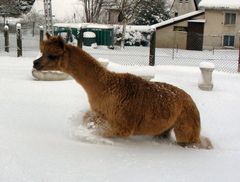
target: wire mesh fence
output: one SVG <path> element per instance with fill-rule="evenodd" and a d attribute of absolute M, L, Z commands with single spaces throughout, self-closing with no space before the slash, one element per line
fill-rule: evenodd
<path fill-rule="evenodd" d="M 199 51 L 176 49 L 157 49 L 156 54 L 156 64 L 159 65 L 173 65 L 194 66 L 199 66 L 200 63 L 204 61 L 214 63 L 216 70 L 227 72 L 234 72 L 232 73 L 238 72 L 238 50 L 227 50 L 223 49 L 207 50 Z"/>
<path fill-rule="evenodd" d="M 216 70 L 221 71 L 232 73 L 238 72 L 238 58 L 239 50 L 231 50 L 219 49 L 198 51 L 178 49 L 174 48 L 171 49 L 167 48 L 156 48 L 155 57 L 155 65 L 170 65 L 193 66 L 199 66 L 200 63 L 204 61 L 214 63 Z M 91 54 L 96 58 L 101 58 L 108 59 L 112 62 L 124 65 L 149 65 L 149 47 L 125 47 L 124 49 L 118 48 L 114 50 L 109 50 L 105 48 L 92 49 L 87 47 L 84 47 L 85 50 Z"/>
<path fill-rule="evenodd" d="M 138 66 L 148 65 L 149 63 L 149 47 L 135 47 L 127 46 L 123 48 L 121 48 L 117 46 L 115 46 L 113 50 L 106 47 L 98 47 L 97 49 L 93 49 L 85 46 L 82 48 L 87 52 L 89 53 L 96 58 L 102 58 L 107 59 L 112 62 L 123 65 L 140 65 Z"/>
<path fill-rule="evenodd" d="M 27 26 L 22 26 L 21 31 L 22 44 L 23 56 L 31 56 L 37 53 L 33 53 L 36 52 L 39 50 L 39 35 L 37 31 L 33 34 L 32 33 L 32 29 L 28 29 L 30 28 Z M 17 38 L 16 31 L 14 32 L 14 31 L 9 33 L 9 55 L 12 56 L 17 55 L 17 50 L 19 49 L 17 46 Z M 4 34 L 1 30 L 0 35 L 0 55 L 4 53 L 5 47 L 4 41 L 5 42 Z"/>
<path fill-rule="evenodd" d="M 200 62 L 207 61 L 215 64 L 216 70 L 227 72 L 234 73 L 238 72 L 238 64 L 239 50 L 235 48 L 236 49 L 221 49 L 223 42 L 222 37 L 210 36 L 205 36 L 202 40 L 209 40 L 206 42 L 202 51 L 188 50 L 181 49 L 175 48 L 156 48 L 155 53 L 155 65 L 171 65 L 194 66 L 199 66 Z M 149 56 L 150 48 L 141 46 L 125 46 L 125 48 L 121 48 L 118 46 L 114 46 L 114 49 L 110 49 L 106 46 L 99 46 L 95 49 L 87 46 L 83 46 L 83 49 L 89 53 L 94 57 L 98 59 L 100 58 L 107 59 L 114 63 L 125 65 L 136 65 L 143 66 L 149 65 Z M 36 57 L 39 51 L 39 46 L 40 40 L 39 33 L 39 29 L 37 28 L 33 32 L 31 24 L 30 25 L 22 26 L 22 42 L 23 56 Z M 9 36 L 10 42 L 10 50 L 9 54 L 15 56 L 17 52 L 16 33 L 10 33 Z M 0 55 L 4 53 L 4 36 L 2 30 L 0 33 Z M 76 40 L 75 41 L 75 45 L 77 45 Z"/>

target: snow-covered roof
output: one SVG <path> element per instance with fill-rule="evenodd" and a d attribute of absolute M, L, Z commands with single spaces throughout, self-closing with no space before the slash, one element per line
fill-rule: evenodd
<path fill-rule="evenodd" d="M 104 24 L 88 23 L 58 23 L 54 24 L 54 26 L 59 27 L 66 27 L 77 28 L 77 29 L 81 27 L 84 28 L 92 28 L 107 29 L 112 29 L 113 27 L 112 25 Z"/>
<path fill-rule="evenodd" d="M 155 28 L 156 29 L 167 25 L 172 24 L 176 22 L 180 21 L 196 16 L 201 14 L 205 12 L 202 10 L 197 10 L 199 11 L 194 11 L 180 16 L 169 19 L 170 20 L 163 21 L 159 23 L 152 25 L 151 28 Z"/>
<path fill-rule="evenodd" d="M 83 28 L 92 28 L 107 29 L 111 29 L 122 28 L 122 25 L 117 24 L 113 25 L 105 24 L 87 23 L 55 23 L 54 26 L 57 27 L 65 27 L 78 28 L 76 29 Z M 127 25 L 126 28 L 127 31 L 132 31 L 149 32 L 151 30 L 151 26 L 147 25 Z"/>
<path fill-rule="evenodd" d="M 229 10 L 234 9 L 232 10 L 240 9 L 240 0 L 201 0 L 201 2 L 199 4 L 199 8 L 208 9 L 231 9 Z"/>
<path fill-rule="evenodd" d="M 84 38 L 95 38 L 96 36 L 97 35 L 93 32 L 86 31 L 88 32 L 84 32 L 83 35 Z"/>
<path fill-rule="evenodd" d="M 128 25 L 127 24 L 126 29 L 128 32 L 133 31 L 147 32 L 151 31 L 152 27 L 151 29 L 151 26 L 147 25 Z M 118 28 L 122 30 L 122 27 L 124 26 L 117 24 L 113 25 L 114 27 L 114 29 L 118 29 Z"/>
<path fill-rule="evenodd" d="M 188 20 L 188 22 L 194 22 L 201 23 L 205 23 L 207 21 L 204 19 L 199 19 L 195 20 Z"/>

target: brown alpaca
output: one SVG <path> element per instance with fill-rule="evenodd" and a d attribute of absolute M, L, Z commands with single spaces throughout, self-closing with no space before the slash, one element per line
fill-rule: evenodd
<path fill-rule="evenodd" d="M 126 73 L 115 73 L 108 70 L 102 66 L 91 56 L 80 48 L 70 45 L 66 45 L 60 36 L 53 37 L 46 33 L 47 38 L 41 46 L 42 57 L 34 61 L 34 68 L 38 70 L 58 70 L 69 74 L 80 84 L 81 84 L 87 93 L 89 101 L 91 107 L 91 111 L 87 112 L 84 117 L 84 125 L 95 123 L 97 134 L 106 137 L 127 137 L 133 135 L 168 136 L 171 129 L 173 129 L 175 134 L 177 143 L 182 146 L 194 146 L 207 149 L 212 148 L 211 142 L 206 138 L 200 137 L 200 119 L 199 112 L 192 98 L 185 92 L 181 89 L 166 83 L 154 82 L 146 81 L 139 77 Z"/>

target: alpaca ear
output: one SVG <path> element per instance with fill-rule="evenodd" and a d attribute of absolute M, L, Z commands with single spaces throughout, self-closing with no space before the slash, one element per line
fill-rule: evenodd
<path fill-rule="evenodd" d="M 46 34 L 47 39 L 50 39 L 51 36 L 47 31 Z"/>
<path fill-rule="evenodd" d="M 60 47 L 63 49 L 64 47 L 64 42 L 63 38 L 59 35 L 58 35 L 57 39 Z"/>

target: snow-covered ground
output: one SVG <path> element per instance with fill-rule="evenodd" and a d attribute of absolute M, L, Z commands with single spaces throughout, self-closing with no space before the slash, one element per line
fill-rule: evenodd
<path fill-rule="evenodd" d="M 0 182 L 7 182 L 92 182 L 131 182 L 136 181 L 141 182 L 146 181 L 157 182 L 161 181 L 166 182 L 207 182 L 211 181 L 222 182 L 230 181 L 235 182 L 239 181 L 240 175 L 240 144 L 239 140 L 240 134 L 240 112 L 238 112 L 240 100 L 240 76 L 236 74 L 230 74 L 214 71 L 213 79 L 214 87 L 212 92 L 198 90 L 198 81 L 200 77 L 200 72 L 198 67 L 164 66 L 149 67 L 145 66 L 122 66 L 110 63 L 108 69 L 119 72 L 129 72 L 140 75 L 155 74 L 155 80 L 171 83 L 187 91 L 196 102 L 201 114 L 202 124 L 202 134 L 210 138 L 214 146 L 214 150 L 203 150 L 184 148 L 178 146 L 173 143 L 157 141 L 149 137 L 136 137 L 125 139 L 104 140 L 98 137 L 94 137 L 80 126 L 81 116 L 89 107 L 87 96 L 82 87 L 77 84 L 74 80 L 56 81 L 51 82 L 34 80 L 31 74 L 33 56 L 18 58 L 1 53 L 0 60 Z M 114 59 L 109 53 L 108 60 Z"/>

